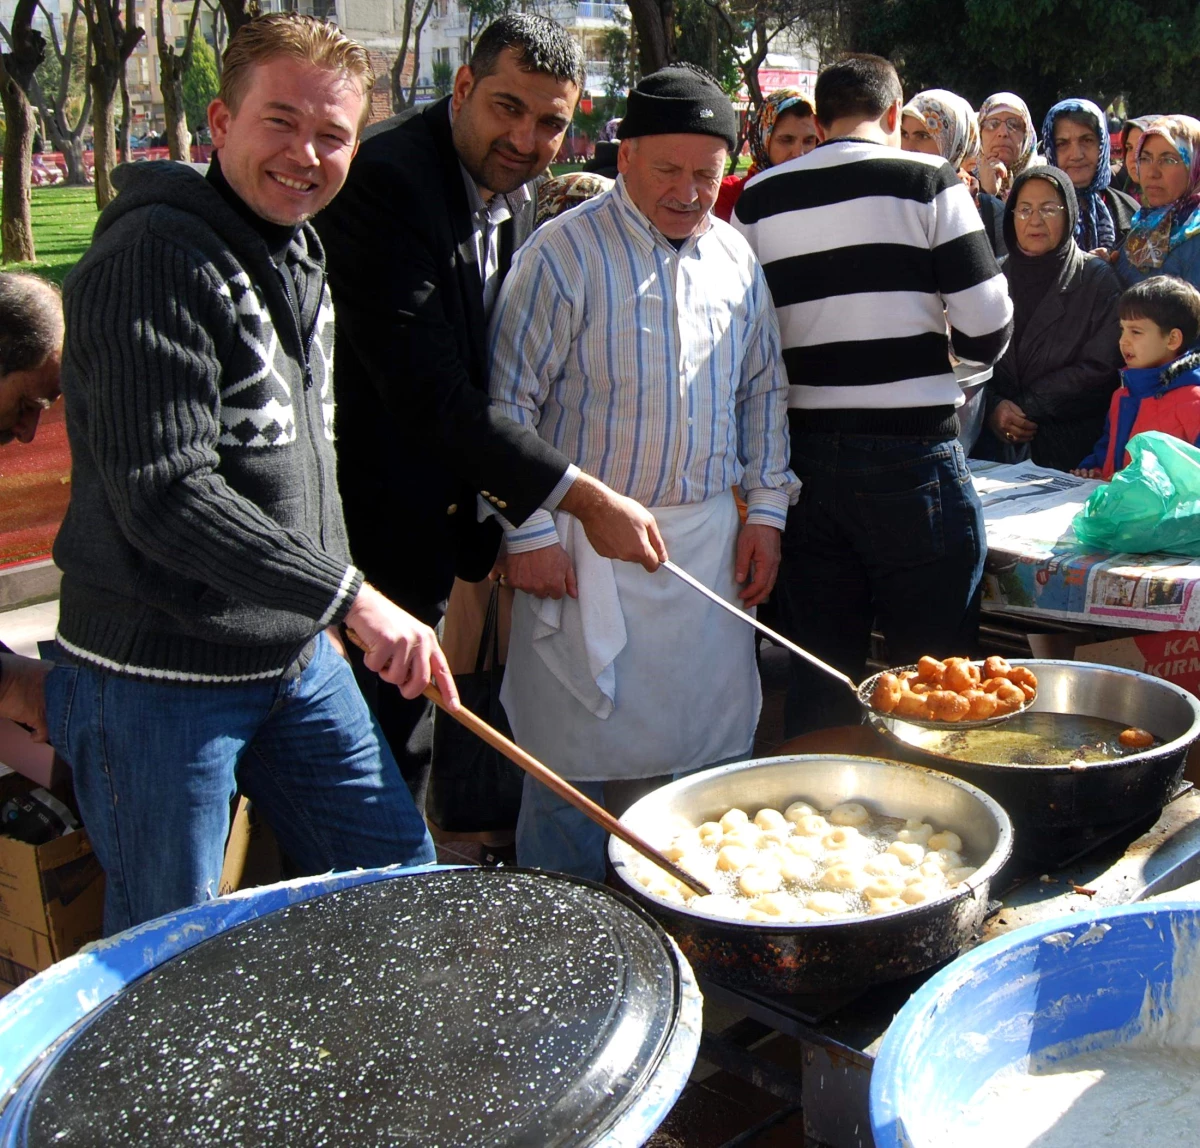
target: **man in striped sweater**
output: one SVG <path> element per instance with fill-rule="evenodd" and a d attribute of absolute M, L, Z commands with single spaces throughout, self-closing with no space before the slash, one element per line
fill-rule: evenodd
<path fill-rule="evenodd" d="M 778 587 L 782 624 L 792 637 L 858 680 L 864 673 L 873 622 L 881 625 L 893 664 L 969 648 L 974 642 L 985 547 L 981 509 L 959 444 L 956 408 L 963 400 L 947 353 L 968 364 L 990 365 L 1004 352 L 1011 332 L 1012 304 L 969 193 L 944 159 L 900 150 L 901 87 L 893 66 L 879 57 L 854 54 L 820 75 L 815 97 L 824 141 L 815 151 L 767 171 L 747 185 L 733 219 L 762 262 L 778 315 L 787 379 L 793 467 L 802 484 L 800 499 L 788 515 Z M 858 719 L 857 706 L 845 688 L 794 660 L 785 721 L 787 735 Z"/>

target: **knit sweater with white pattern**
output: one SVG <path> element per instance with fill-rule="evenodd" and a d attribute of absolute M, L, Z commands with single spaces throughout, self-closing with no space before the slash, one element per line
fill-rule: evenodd
<path fill-rule="evenodd" d="M 193 684 L 267 680 L 282 675 L 323 627 L 344 617 L 363 580 L 349 558 L 335 471 L 332 383 L 333 321 L 320 242 L 308 225 L 298 230 L 277 267 L 263 238 L 203 176 L 186 166 L 166 162 L 129 165 L 114 175 L 121 192 L 100 217 L 92 247 L 66 280 L 62 383 L 72 458 L 72 498 L 53 551 L 63 575 L 58 641 L 68 656 L 125 675 Z"/>

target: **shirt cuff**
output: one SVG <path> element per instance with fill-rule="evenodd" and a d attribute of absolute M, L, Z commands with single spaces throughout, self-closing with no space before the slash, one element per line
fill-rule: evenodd
<path fill-rule="evenodd" d="M 559 542 L 556 524 L 548 510 L 538 509 L 520 527 L 505 531 L 505 546 L 509 554 L 523 553 L 553 545 Z"/>
<path fill-rule="evenodd" d="M 568 467 L 559 481 L 541 505 L 545 510 L 550 511 L 557 509 L 560 502 L 581 472 L 579 467 L 572 463 Z"/>
<path fill-rule="evenodd" d="M 746 499 L 748 510 L 747 525 L 764 525 L 783 530 L 786 525 L 789 502 L 788 494 L 780 489 L 758 488 L 747 492 Z"/>

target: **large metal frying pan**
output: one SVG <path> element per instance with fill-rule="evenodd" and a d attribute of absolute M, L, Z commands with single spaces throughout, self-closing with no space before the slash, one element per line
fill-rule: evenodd
<path fill-rule="evenodd" d="M 859 684 L 845 674 L 797 644 L 784 637 L 739 607 L 715 592 L 673 562 L 666 560 L 661 566 L 719 606 L 759 631 L 781 646 L 845 685 L 855 694 L 860 705 L 868 715 L 881 719 L 891 719 L 893 715 L 885 714 L 872 707 L 871 700 L 876 684 L 884 672 L 898 674 L 917 668 L 912 665 L 881 671 Z M 906 716 L 901 720 L 909 726 L 939 730 L 984 728 L 1002 723 L 1022 712 L 1032 703 L 1027 699 L 1020 707 L 1003 714 L 980 720 L 962 720 L 955 722 Z"/>

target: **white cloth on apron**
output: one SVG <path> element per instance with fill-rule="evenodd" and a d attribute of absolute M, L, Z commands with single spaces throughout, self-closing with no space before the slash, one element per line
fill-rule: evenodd
<path fill-rule="evenodd" d="M 518 591 L 514 603 L 512 633 L 501 696 L 517 743 L 568 779 L 593 781 L 641 778 L 690 769 L 749 753 L 762 704 L 752 628 L 726 613 L 665 570 L 651 574 L 633 563 L 575 559 L 587 542 L 581 529 L 564 529 L 562 512 L 557 513 L 559 535 L 576 564 L 579 599 L 561 599 L 557 630 L 547 622 L 554 612 L 540 610 L 543 601 Z M 652 509 L 673 561 L 731 601 L 738 602 L 735 578 L 736 539 L 741 525 L 731 491 L 702 503 Z M 613 647 L 616 627 L 588 604 L 596 582 L 605 596 L 609 585 L 598 564 L 606 564 L 615 586 L 626 638 L 609 666 L 601 666 L 609 647 L 588 643 L 588 635 L 604 635 Z M 603 718 L 579 698 L 581 693 L 594 703 L 611 684 L 611 711 Z M 588 690 L 587 678 L 599 667 L 594 693 Z"/>

